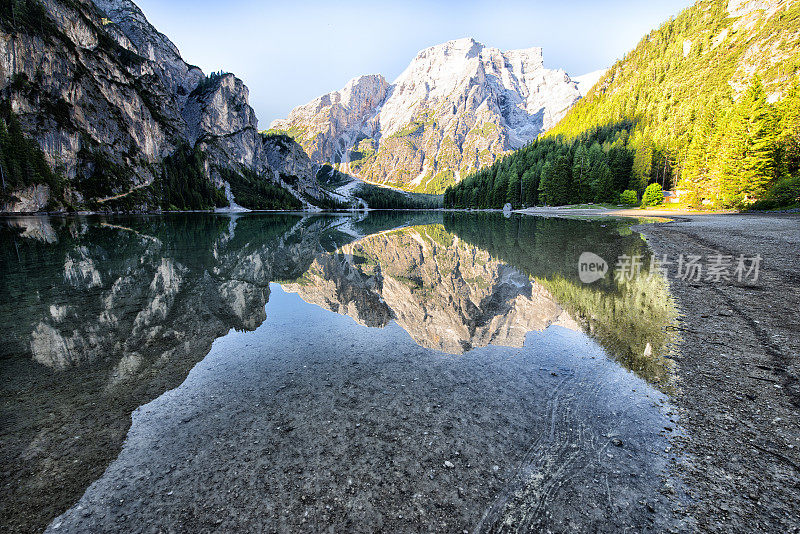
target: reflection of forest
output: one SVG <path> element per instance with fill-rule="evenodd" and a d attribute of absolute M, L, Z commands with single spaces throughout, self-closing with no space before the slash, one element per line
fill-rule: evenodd
<path fill-rule="evenodd" d="M 352 317 L 362 325 L 383 326 L 393 319 L 421 346 L 456 354 L 490 344 L 521 347 L 527 333 L 555 324 L 583 330 L 594 337 L 620 363 L 651 382 L 668 389 L 673 365 L 667 357 L 673 341 L 672 325 L 678 315 L 661 276 L 650 277 L 646 269 L 628 281 L 618 282 L 611 276 L 592 285 L 581 284 L 577 276 L 577 259 L 583 251 L 593 251 L 612 262 L 621 254 L 642 255 L 646 268 L 649 264 L 647 244 L 624 223 L 521 217 L 507 219 L 497 214 L 445 214 L 445 223 L 411 227 L 372 235 L 342 247 L 337 252 L 318 256 L 301 278 L 284 283 L 285 290 L 298 293 L 304 300 Z"/>
<path fill-rule="evenodd" d="M 649 273 L 650 252 L 645 241 L 630 230 L 631 220 L 616 221 L 608 219 L 589 221 L 566 219 L 523 217 L 504 218 L 493 214 L 476 214 L 472 223 L 461 217 L 445 214 L 444 226 L 465 241 L 484 249 L 490 254 L 527 274 L 548 290 L 559 304 L 622 365 L 663 389 L 670 389 L 674 362 L 667 358 L 674 346 L 677 309 L 668 291 L 667 281 L 658 273 Z M 611 272 L 606 278 L 590 285 L 584 284 L 578 279 L 577 260 L 583 251 L 591 251 L 607 260 L 612 271 L 617 258 L 623 255 L 642 256 L 643 270 L 630 280 L 616 281 Z"/>
<path fill-rule="evenodd" d="M 253 330 L 264 321 L 270 282 L 279 281 L 307 301 L 355 318 L 361 324 L 380 327 L 395 319 L 419 345 L 456 354 L 487 345 L 521 347 L 527 333 L 556 324 L 589 332 L 623 365 L 652 382 L 666 384 L 671 365 L 660 356 L 667 351 L 675 312 L 662 279 L 641 276 L 621 285 L 606 279 L 587 287 L 577 280 L 576 259 L 586 249 L 610 260 L 623 253 L 648 255 L 644 241 L 618 224 L 478 214 L 380 212 L 363 217 L 275 215 L 230 217 L 204 214 L 126 218 L 10 218 L 0 225 L 0 318 L 5 328 L 0 360 L 5 381 L 1 387 L 3 433 L 0 441 L 3 495 L 2 524 L 39 529 L 73 502 L 117 454 L 134 409 L 181 383 L 191 368 L 209 352 L 212 342 L 232 329 Z"/>

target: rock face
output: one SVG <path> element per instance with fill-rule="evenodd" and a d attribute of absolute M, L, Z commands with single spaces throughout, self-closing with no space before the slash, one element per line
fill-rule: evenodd
<path fill-rule="evenodd" d="M 558 122 L 582 95 L 579 85 L 563 71 L 544 68 L 541 48 L 505 51 L 487 47 L 467 37 L 420 51 L 404 72 L 391 85 L 380 75 L 363 76 L 350 81 L 344 89 L 324 95 L 292 111 L 287 119 L 274 121 L 271 128 L 288 131 L 317 163 L 340 163 L 341 170 L 371 181 L 386 183 L 410 190 L 439 193 L 471 171 L 493 162 L 497 156 L 531 141 Z"/>
<path fill-rule="evenodd" d="M 248 171 L 279 182 L 289 168 L 300 181 L 288 187 L 307 204 L 320 194 L 314 179 L 315 167 L 300 148 L 281 150 L 258 132 L 256 115 L 248 103 L 248 89 L 232 74 L 206 76 L 200 69 L 185 62 L 172 42 L 148 23 L 140 9 L 129 0 L 31 0 L 41 19 L 34 23 L 20 17 L 0 20 L 0 95 L 18 116 L 25 132 L 38 142 L 48 163 L 65 178 L 64 202 L 79 208 L 91 200 L 103 202 L 104 198 L 125 196 L 129 192 L 146 186 L 163 174 L 162 161 L 181 147 L 195 148 L 206 155 L 205 175 L 218 187 L 225 186 L 219 170 Z M 40 190 L 20 191 L 15 196 L 20 200 L 0 207 L 4 211 L 38 211 L 51 199 Z M 101 192 L 97 191 L 97 169 L 119 169 L 103 176 Z"/>
<path fill-rule="evenodd" d="M 727 7 L 728 13 L 733 17 L 737 17 L 746 16 L 756 12 L 762 12 L 767 18 L 771 17 L 786 6 L 792 3 L 791 0 L 729 0 Z"/>
<path fill-rule="evenodd" d="M 342 247 L 340 253 L 317 257 L 307 272 L 296 282 L 283 284 L 283 290 L 296 293 L 305 301 L 353 318 L 360 324 L 379 328 L 394 320 L 421 346 L 453 354 L 462 354 L 474 348 L 491 344 L 521 348 L 528 332 L 545 330 L 551 323 L 579 330 L 577 324 L 546 289 L 519 271 L 492 258 L 489 253 L 466 243 L 445 231 L 442 225 L 435 224 L 408 228 L 370 236 Z"/>

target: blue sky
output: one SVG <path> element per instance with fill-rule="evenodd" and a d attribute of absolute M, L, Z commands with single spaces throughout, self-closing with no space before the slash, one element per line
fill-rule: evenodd
<path fill-rule="evenodd" d="M 346 0 L 335 2 L 284 1 L 279 2 L 187 0 L 135 0 L 154 26 L 171 38 L 187 62 L 200 66 L 206 73 L 217 70 L 230 71 L 241 77 L 250 89 L 250 104 L 255 108 L 261 128 L 266 128 L 273 119 L 287 116 L 290 109 L 324 93 L 341 88 L 349 79 L 362 74 L 381 73 L 390 81 L 397 77 L 420 49 L 453 39 L 470 36 L 487 45 L 505 50 L 541 46 L 547 68 L 562 68 L 574 76 L 609 66 L 624 55 L 647 32 L 692 3 L 688 0 L 660 0 L 656 2 L 637 0 L 538 2 L 497 1 L 393 2 Z"/>

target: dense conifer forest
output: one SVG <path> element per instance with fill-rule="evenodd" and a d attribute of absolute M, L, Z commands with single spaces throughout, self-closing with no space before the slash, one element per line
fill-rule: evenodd
<path fill-rule="evenodd" d="M 694 207 L 745 208 L 771 208 L 796 204 L 800 195 L 800 91 L 797 80 L 800 67 L 800 7 L 796 3 L 770 17 L 763 13 L 746 17 L 730 16 L 723 0 L 700 1 L 646 36 L 634 50 L 616 64 L 549 134 L 458 183 L 445 193 L 445 207 L 499 208 L 508 202 L 515 206 L 556 205 L 585 202 L 630 203 L 633 190 L 639 203 L 648 184 L 658 183 L 665 190 L 678 189 L 683 203 Z"/>

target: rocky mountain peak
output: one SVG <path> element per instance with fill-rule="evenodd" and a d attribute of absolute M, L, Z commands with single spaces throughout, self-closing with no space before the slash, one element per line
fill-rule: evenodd
<path fill-rule="evenodd" d="M 544 68 L 542 49 L 538 47 L 507 51 L 489 47 L 469 37 L 450 41 L 421 50 L 391 85 L 379 75 L 360 77 L 350 81 L 342 90 L 329 93 L 293 110 L 287 119 L 274 121 L 271 127 L 288 131 L 307 151 L 314 161 L 338 163 L 340 170 L 365 179 L 416 191 L 438 193 L 470 172 L 493 162 L 496 157 L 529 142 L 554 125 L 581 96 L 580 86 L 563 71 Z"/>
<path fill-rule="evenodd" d="M 418 52 L 414 60 L 416 62 L 429 57 L 452 56 L 469 58 L 477 56 L 485 46 L 471 37 L 466 37 L 453 40 L 426 48 Z"/>
<path fill-rule="evenodd" d="M 290 114 L 289 121 L 296 117 L 301 117 L 310 113 L 319 113 L 331 107 L 337 107 L 347 111 L 351 114 L 361 116 L 366 108 L 375 108 L 382 100 L 389 85 L 381 74 L 376 74 L 359 76 L 350 80 L 343 89 L 325 94 L 313 100 L 307 104 L 294 109 Z M 287 121 L 276 121 L 272 124 L 279 125 Z"/>
<path fill-rule="evenodd" d="M 104 27 L 121 45 L 151 62 L 162 81 L 179 96 L 181 105 L 185 102 L 185 98 L 197 85 L 204 76 L 203 72 L 197 67 L 187 64 L 182 58 L 176 45 L 166 36 L 152 26 L 138 6 L 129 0 L 97 0 L 92 3 L 102 10 L 111 23 Z"/>
<path fill-rule="evenodd" d="M 340 92 L 329 94 L 338 96 L 342 102 L 351 107 L 355 103 L 368 99 L 376 92 L 380 93 L 382 89 L 388 88 L 388 84 L 382 75 L 377 74 L 359 76 L 350 80 Z"/>

